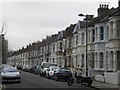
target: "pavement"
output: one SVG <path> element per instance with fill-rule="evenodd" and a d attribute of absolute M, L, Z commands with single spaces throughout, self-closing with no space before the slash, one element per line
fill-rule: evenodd
<path fill-rule="evenodd" d="M 91 87 L 102 90 L 104 89 L 105 90 L 109 90 L 107 89 L 112 90 L 110 89 L 115 90 L 120 90 L 120 85 L 116 85 L 102 82 L 98 81 L 93 81 L 92 86 Z M 73 74 L 74 75 L 73 71 L 74 73 L 75 71 L 76 70 L 71 68 L 71 70 Z"/>
<path fill-rule="evenodd" d="M 117 85 L 105 83 L 96 81 L 93 81 L 92 86 L 94 88 L 102 90 L 103 89 L 107 90 L 109 89 L 112 90 L 110 89 L 115 90 L 120 90 L 120 85 Z"/>

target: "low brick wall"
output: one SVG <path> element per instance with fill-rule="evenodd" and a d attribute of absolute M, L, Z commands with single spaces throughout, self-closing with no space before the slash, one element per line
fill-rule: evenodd
<path fill-rule="evenodd" d="M 105 82 L 107 83 L 120 85 L 120 71 L 119 71 L 116 73 L 112 72 L 114 73 L 110 72 L 106 72 L 105 75 Z"/>

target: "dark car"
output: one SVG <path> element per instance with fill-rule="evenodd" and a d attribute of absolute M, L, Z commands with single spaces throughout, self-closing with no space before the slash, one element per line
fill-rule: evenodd
<path fill-rule="evenodd" d="M 22 65 L 18 65 L 17 68 L 18 70 L 22 70 L 23 66 Z"/>
<path fill-rule="evenodd" d="M 53 79 L 57 81 L 58 80 L 63 79 L 67 80 L 72 77 L 72 74 L 70 69 L 68 68 L 59 68 L 58 70 L 57 68 L 53 76 Z"/>
<path fill-rule="evenodd" d="M 30 73 L 35 73 L 35 70 L 37 66 L 32 66 L 30 69 Z"/>

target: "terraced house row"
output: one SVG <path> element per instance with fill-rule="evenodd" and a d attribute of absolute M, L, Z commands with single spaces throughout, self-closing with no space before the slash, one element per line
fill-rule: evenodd
<path fill-rule="evenodd" d="M 44 61 L 53 63 L 57 63 L 58 66 L 65 67 L 75 68 L 80 67 L 86 67 L 86 37 L 87 39 L 87 45 L 88 67 L 94 69 L 96 77 L 96 81 L 97 80 L 104 82 L 115 84 L 120 84 L 120 2 L 119 0 L 119 5 L 117 8 L 113 8 L 109 9 L 109 6 L 105 4 L 100 4 L 99 8 L 98 9 L 98 15 L 95 19 L 93 15 L 86 15 L 86 18 L 82 21 L 78 21 L 77 23 L 73 24 L 72 24 L 64 30 L 59 31 L 58 33 L 47 37 L 41 41 L 27 45 L 26 47 L 12 53 L 10 57 L 8 57 L 8 61 L 10 64 L 21 65 L 39 65 Z M 86 28 L 87 30 L 87 38 L 86 35 Z M 104 75 L 104 76 L 101 75 L 105 74 Z"/>

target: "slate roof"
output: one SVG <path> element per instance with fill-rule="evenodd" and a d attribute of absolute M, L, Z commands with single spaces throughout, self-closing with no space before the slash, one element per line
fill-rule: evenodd
<path fill-rule="evenodd" d="M 120 17 L 120 7 L 119 7 L 115 9 L 113 8 L 111 8 L 108 12 L 103 14 L 103 15 L 97 17 L 90 21 L 87 26 L 89 27 L 90 26 L 94 26 L 95 24 L 107 21 L 110 17 L 116 15 L 114 16 L 118 16 L 119 15 Z"/>
<path fill-rule="evenodd" d="M 58 35 L 56 34 L 52 34 L 54 35 L 48 36 L 47 35 L 46 39 L 43 39 L 42 42 L 39 43 L 39 47 L 44 47 L 42 46 L 48 45 L 53 42 L 56 42 L 57 40 Z"/>
<path fill-rule="evenodd" d="M 66 31 L 62 30 L 58 32 L 58 35 L 57 40 L 62 40 L 65 36 L 65 32 Z"/>
<path fill-rule="evenodd" d="M 73 35 L 73 31 L 76 25 L 77 24 L 71 24 L 69 28 L 68 26 L 65 30 L 65 33 L 66 37 L 71 36 Z"/>
<path fill-rule="evenodd" d="M 51 42 L 52 43 L 57 41 L 58 34 L 54 34 L 55 35 L 52 35 L 50 43 Z"/>
<path fill-rule="evenodd" d="M 73 34 L 78 32 L 79 29 L 84 27 L 86 25 L 86 21 L 78 21 L 76 24 L 76 25 L 72 33 L 73 33 Z"/>

